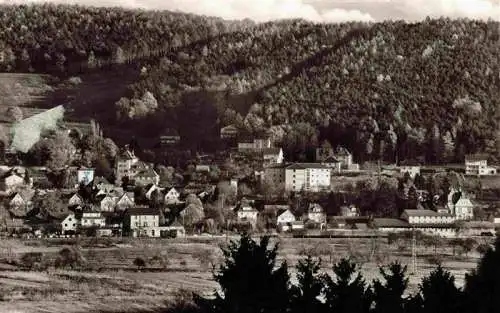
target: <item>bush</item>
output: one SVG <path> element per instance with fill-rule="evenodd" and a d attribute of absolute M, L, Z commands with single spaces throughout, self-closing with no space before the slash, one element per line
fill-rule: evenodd
<path fill-rule="evenodd" d="M 43 253 L 39 252 L 29 252 L 24 254 L 23 254 L 20 260 L 19 260 L 22 267 L 23 267 L 30 270 L 37 270 L 41 269 L 47 265 L 43 263 Z"/>
<path fill-rule="evenodd" d="M 146 261 L 141 257 L 136 257 L 133 262 L 134 265 L 137 266 L 138 269 L 144 268 L 146 265 Z"/>
<path fill-rule="evenodd" d="M 75 269 L 84 265 L 86 261 L 78 247 L 65 247 L 60 250 L 58 255 L 55 260 L 54 265 L 57 268 L 65 268 L 69 266 L 71 269 Z"/>

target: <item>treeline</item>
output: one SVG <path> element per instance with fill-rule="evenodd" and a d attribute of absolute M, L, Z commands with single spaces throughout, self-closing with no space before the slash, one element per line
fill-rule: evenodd
<path fill-rule="evenodd" d="M 359 162 L 380 159 L 388 161 L 421 160 L 431 163 L 462 162 L 466 153 L 487 152 L 493 162 L 500 156 L 499 118 L 500 81 L 498 55 L 499 23 L 492 21 L 429 19 L 414 24 L 400 21 L 379 23 L 315 24 L 299 20 L 254 24 L 247 21 L 235 22 L 180 13 L 55 5 L 3 6 L 0 20 L 0 71 L 71 72 L 72 67 L 98 68 L 100 62 L 133 63 L 140 59 L 143 70 L 138 80 L 113 109 L 125 128 L 132 125 L 145 137 L 163 132 L 166 125 L 180 134 L 183 142 L 191 148 L 206 150 L 213 147 L 218 138 L 218 128 L 233 123 L 245 132 L 259 132 L 263 129 L 271 129 L 275 140 L 284 147 L 287 158 L 291 160 L 312 160 L 312 148 L 325 139 L 334 146 L 343 145 L 352 151 Z"/>
<path fill-rule="evenodd" d="M 409 295 L 407 289 L 409 281 L 407 267 L 397 262 L 380 268 L 379 277 L 370 282 L 361 274 L 359 266 L 349 259 L 344 258 L 332 266 L 333 275 L 321 272 L 321 261 L 310 257 L 299 261 L 296 270 L 296 283 L 291 284 L 291 276 L 285 261 L 277 265 L 278 245 L 269 247 L 269 237 L 263 237 L 258 243 L 245 234 L 238 242 L 232 242 L 223 250 L 225 259 L 213 276 L 220 286 L 220 292 L 215 294 L 215 299 L 206 299 L 195 295 L 191 300 L 187 296 L 166 312 L 243 312 L 247 313 L 286 312 L 386 313 L 421 313 L 434 312 L 447 313 L 468 312 L 482 313 L 498 311 L 498 292 L 500 285 L 500 272 L 497 266 L 500 256 L 500 240 L 496 241 L 494 248 L 489 247 L 475 270 L 465 276 L 465 288 L 456 288 L 454 276 L 439 265 L 427 276 L 423 278 L 416 292 Z"/>

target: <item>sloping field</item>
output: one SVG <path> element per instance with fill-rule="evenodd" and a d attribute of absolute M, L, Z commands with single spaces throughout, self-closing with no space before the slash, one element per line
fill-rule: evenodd
<path fill-rule="evenodd" d="M 0 108 L 8 106 L 19 106 L 23 107 L 42 100 L 49 94 L 55 90 L 52 88 L 53 80 L 50 76 L 46 75 L 30 74 L 22 74 L 0 73 Z"/>
<path fill-rule="evenodd" d="M 197 238 L 160 240 L 126 239 L 124 243 L 112 244 L 106 248 L 88 247 L 82 248 L 82 254 L 87 261 L 87 270 L 81 271 L 59 270 L 51 269 L 40 272 L 31 272 L 6 270 L 0 271 L 0 291 L 4 301 L 0 302 L 0 312 L 75 312 L 130 312 L 157 308 L 171 302 L 179 290 L 193 291 L 208 296 L 218 287 L 212 279 L 210 262 L 218 265 L 221 260 L 220 246 L 226 242 L 224 237 L 217 238 Z M 332 265 L 342 257 L 353 257 L 361 266 L 362 272 L 368 282 L 378 277 L 378 266 L 397 260 L 409 265 L 407 270 L 411 273 L 411 248 L 402 244 L 388 245 L 385 239 L 320 239 L 286 238 L 273 238 L 271 242 L 279 242 L 279 263 L 286 260 L 292 273 L 292 282 L 295 282 L 294 268 L 299 260 L 309 254 L 322 259 L 322 272 L 332 275 Z M 453 256 L 452 246 L 444 245 L 435 250 L 431 247 L 417 245 L 417 272 L 410 276 L 409 292 L 415 291 L 422 278 L 430 272 L 436 265 L 430 263 L 429 258 L 437 252 L 443 261 L 443 266 L 454 274 L 458 285 L 462 286 L 465 273 L 476 266 L 479 254 L 470 252 L 468 256 Z M 52 263 L 62 245 L 43 246 L 41 241 L 38 247 L 25 246 L 21 241 L 3 240 L 1 246 L 5 256 L 6 250 L 12 258 L 18 258 L 25 252 L 43 252 L 46 260 Z M 145 268 L 139 270 L 133 264 L 136 257 L 143 258 L 147 263 Z"/>

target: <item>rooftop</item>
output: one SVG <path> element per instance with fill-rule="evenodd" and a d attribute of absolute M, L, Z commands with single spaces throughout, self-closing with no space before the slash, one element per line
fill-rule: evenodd
<path fill-rule="evenodd" d="M 373 226 L 376 228 L 409 228 L 411 227 L 409 223 L 405 221 L 400 219 L 390 218 L 374 218 L 373 221 Z"/>
<path fill-rule="evenodd" d="M 319 163 L 294 163 L 286 167 L 286 169 L 329 169 L 328 167 Z"/>
<path fill-rule="evenodd" d="M 405 210 L 404 213 L 405 213 L 409 216 L 432 216 L 451 216 L 453 215 L 443 213 L 439 213 L 435 211 L 427 209 L 422 209 L 418 210 Z"/>
<path fill-rule="evenodd" d="M 160 213 L 158 209 L 147 207 L 134 207 L 126 210 L 128 216 L 129 215 L 141 216 L 148 215 L 159 215 Z"/>
<path fill-rule="evenodd" d="M 488 160 L 488 155 L 484 154 L 469 154 L 465 156 L 465 160 L 466 162 L 471 161 L 471 162 L 478 161 Z"/>

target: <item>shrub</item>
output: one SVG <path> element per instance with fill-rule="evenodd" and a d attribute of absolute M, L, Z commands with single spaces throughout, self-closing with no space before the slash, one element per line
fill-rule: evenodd
<path fill-rule="evenodd" d="M 73 269 L 83 266 L 86 262 L 86 261 L 78 247 L 65 247 L 60 250 L 58 255 L 53 265 L 57 268 L 65 268 L 69 266 L 72 270 Z"/>
<path fill-rule="evenodd" d="M 146 265 L 146 261 L 141 257 L 136 257 L 133 262 L 134 265 L 137 266 L 138 269 L 144 268 Z"/>
<path fill-rule="evenodd" d="M 40 269 L 44 266 L 41 265 L 45 265 L 47 264 L 43 264 L 43 253 L 39 252 L 30 252 L 23 254 L 20 260 L 20 265 L 30 270 L 33 270 Z"/>

